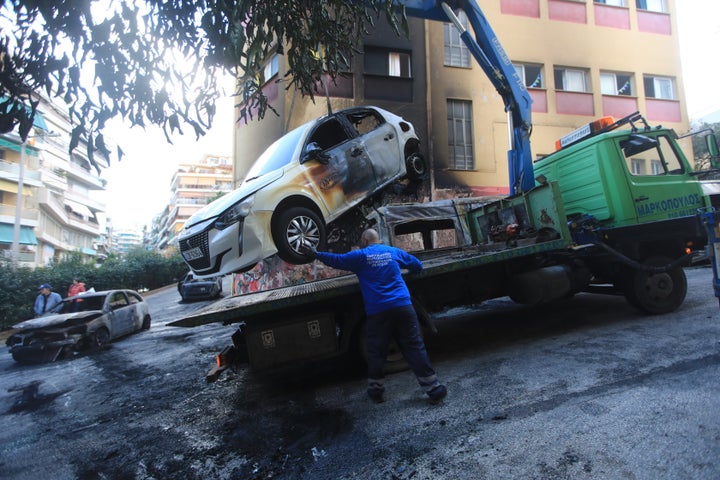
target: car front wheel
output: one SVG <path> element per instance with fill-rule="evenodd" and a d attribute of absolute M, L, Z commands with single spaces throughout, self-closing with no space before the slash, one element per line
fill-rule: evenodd
<path fill-rule="evenodd" d="M 110 336 L 109 332 L 106 328 L 102 327 L 92 334 L 90 343 L 90 347 L 94 349 L 100 349 L 110 343 Z"/>
<path fill-rule="evenodd" d="M 326 238 L 324 221 L 313 211 L 304 207 L 293 207 L 281 212 L 273 221 L 273 237 L 280 259 L 292 264 L 301 264 L 308 263 L 308 258 L 300 252 L 303 244 L 310 245 L 318 249 L 324 249 Z"/>

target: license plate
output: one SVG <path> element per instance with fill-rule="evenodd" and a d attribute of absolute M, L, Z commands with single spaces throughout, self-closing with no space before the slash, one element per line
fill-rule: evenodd
<path fill-rule="evenodd" d="M 203 257 L 203 255 L 202 251 L 200 247 L 195 247 L 191 249 L 184 252 L 182 252 L 183 258 L 187 261 L 191 261 Z"/>

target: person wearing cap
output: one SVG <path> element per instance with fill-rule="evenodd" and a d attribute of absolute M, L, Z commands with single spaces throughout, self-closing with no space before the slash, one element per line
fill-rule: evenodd
<path fill-rule="evenodd" d="M 44 283 L 37 288 L 40 292 L 36 298 L 34 306 L 34 312 L 36 317 L 44 316 L 53 313 L 58 313 L 54 310 L 62 303 L 62 298 L 57 292 L 52 292 L 52 288 L 50 284 Z"/>

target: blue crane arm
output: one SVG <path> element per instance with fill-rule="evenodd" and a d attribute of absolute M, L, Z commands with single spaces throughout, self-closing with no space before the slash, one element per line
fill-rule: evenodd
<path fill-rule="evenodd" d="M 404 7 L 408 16 L 444 22 L 451 21 L 461 32 L 460 36 L 477 62 L 495 87 L 503 100 L 508 117 L 509 142 L 508 161 L 510 194 L 514 195 L 527 191 L 535 186 L 530 143 L 530 135 L 532 130 L 531 109 L 532 100 L 523 82 L 480 8 L 474 0 L 448 0 L 444 2 L 433 0 L 394 0 L 396 5 Z M 464 29 L 453 12 L 453 8 L 464 11 L 475 34 L 474 37 Z"/>

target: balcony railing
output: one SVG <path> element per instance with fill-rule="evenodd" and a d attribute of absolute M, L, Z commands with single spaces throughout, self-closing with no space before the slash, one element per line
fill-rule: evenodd
<path fill-rule="evenodd" d="M 9 162 L 5 160 L 0 160 L 0 178 L 11 180 L 18 181 L 19 177 L 19 164 L 13 162 Z M 31 157 L 30 161 L 26 156 L 26 164 L 23 170 L 23 176 L 25 181 L 31 180 L 40 181 L 41 178 L 40 171 L 37 170 L 38 166 L 37 160 Z"/>
<path fill-rule="evenodd" d="M 39 211 L 36 209 L 23 207 L 21 210 L 21 216 L 22 220 L 30 220 L 37 223 L 39 216 Z M 14 219 L 16 214 L 16 206 L 7 204 L 0 204 L 0 217 L 10 217 Z"/>

